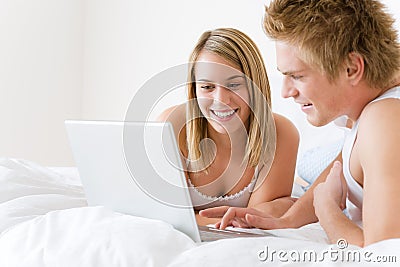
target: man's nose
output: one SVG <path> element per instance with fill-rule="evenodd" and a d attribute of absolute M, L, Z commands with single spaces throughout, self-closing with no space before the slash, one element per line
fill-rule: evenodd
<path fill-rule="evenodd" d="M 286 75 L 283 79 L 283 81 L 281 91 L 281 96 L 284 98 L 294 97 L 294 96 L 298 95 L 298 91 L 291 80 L 290 77 L 286 77 Z"/>

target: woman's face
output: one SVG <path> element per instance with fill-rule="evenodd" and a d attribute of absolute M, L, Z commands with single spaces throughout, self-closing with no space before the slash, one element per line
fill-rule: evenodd
<path fill-rule="evenodd" d="M 199 107 L 202 113 L 207 119 L 211 126 L 219 133 L 232 133 L 240 129 L 244 130 L 248 129 L 248 123 L 250 114 L 249 99 L 249 94 L 245 76 L 242 72 L 239 67 L 227 61 L 223 58 L 211 52 L 203 51 L 198 57 L 195 68 L 196 90 L 197 100 Z"/>

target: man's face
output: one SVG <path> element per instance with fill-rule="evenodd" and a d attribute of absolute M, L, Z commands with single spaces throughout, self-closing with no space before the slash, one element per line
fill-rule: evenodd
<path fill-rule="evenodd" d="M 295 102 L 299 104 L 301 109 L 307 116 L 307 120 L 314 126 L 322 126 L 332 121 L 344 113 L 343 108 L 346 101 L 344 93 L 345 87 L 340 76 L 334 82 L 330 82 L 326 76 L 318 70 L 307 64 L 300 59 L 298 51 L 296 47 L 280 42 L 276 42 L 277 69 L 284 75 L 281 93 L 282 97 L 287 98 L 292 97 Z"/>

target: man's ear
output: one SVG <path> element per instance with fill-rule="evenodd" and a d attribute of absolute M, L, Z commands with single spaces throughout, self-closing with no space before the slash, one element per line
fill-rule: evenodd
<path fill-rule="evenodd" d="M 362 80 L 364 72 L 364 58 L 359 54 L 355 52 L 351 52 L 348 57 L 348 61 L 347 59 L 346 64 L 347 77 L 351 85 L 353 85 L 353 86 L 357 84 Z"/>

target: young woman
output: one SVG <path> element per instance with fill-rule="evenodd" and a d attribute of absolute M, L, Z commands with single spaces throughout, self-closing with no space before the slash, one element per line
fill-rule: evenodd
<path fill-rule="evenodd" d="M 272 215 L 280 216 L 294 203 L 291 197 L 299 139 L 298 132 L 292 123 L 282 116 L 271 112 L 271 101 L 269 83 L 264 63 L 257 47 L 249 37 L 236 29 L 220 28 L 202 34 L 190 57 L 187 89 L 188 95 L 188 102 L 165 110 L 159 117 L 159 120 L 172 122 L 186 168 L 186 174 L 193 204 L 196 211 L 213 207 L 222 206 L 229 212 L 229 207 L 252 207 L 256 209 L 269 210 Z M 215 222 L 220 219 L 197 217 L 200 225 Z M 244 220 L 229 222 L 234 226 L 243 226 Z"/>

